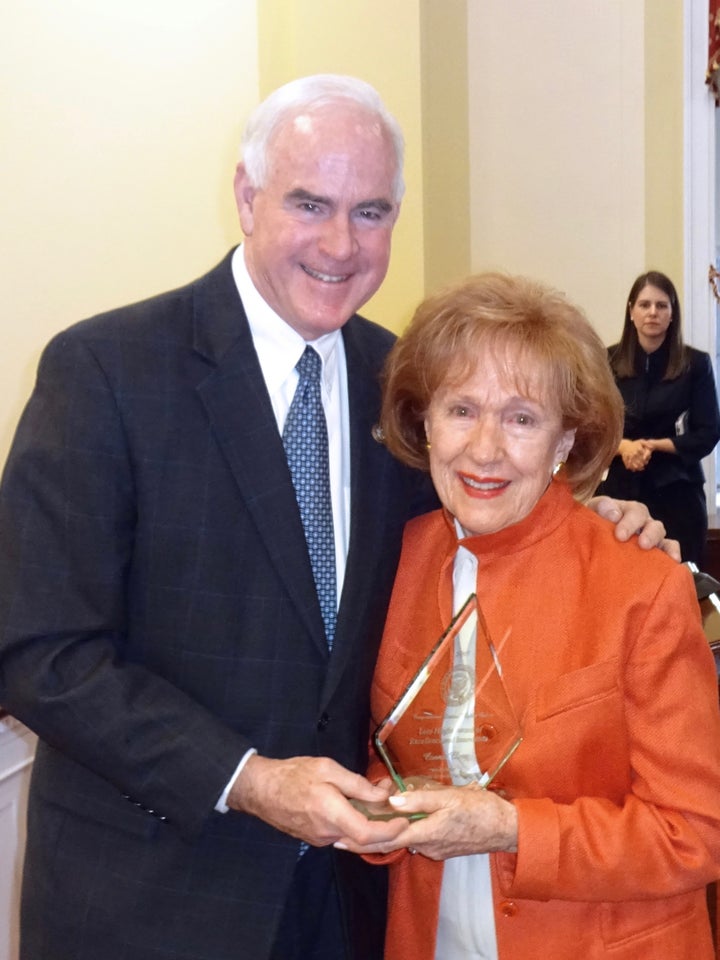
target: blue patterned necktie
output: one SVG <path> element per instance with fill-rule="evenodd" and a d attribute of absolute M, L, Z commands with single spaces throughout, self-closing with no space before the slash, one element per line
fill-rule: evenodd
<path fill-rule="evenodd" d="M 299 376 L 299 381 L 288 413 L 283 432 L 283 442 L 300 512 L 325 628 L 328 647 L 332 647 L 335 629 L 337 602 L 335 554 L 330 486 L 327 427 L 321 397 L 321 357 L 308 345 L 296 366 Z"/>

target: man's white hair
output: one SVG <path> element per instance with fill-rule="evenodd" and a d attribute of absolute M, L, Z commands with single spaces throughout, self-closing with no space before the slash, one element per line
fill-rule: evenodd
<path fill-rule="evenodd" d="M 248 119 L 242 139 L 242 153 L 243 161 L 250 183 L 260 189 L 267 183 L 268 165 L 268 149 L 271 138 L 287 116 L 311 107 L 322 106 L 344 100 L 353 101 L 377 116 L 390 138 L 394 150 L 396 162 L 393 183 L 393 200 L 399 204 L 404 192 L 403 168 L 404 152 L 404 138 L 399 124 L 387 109 L 378 93 L 369 83 L 354 77 L 335 74 L 317 74 L 294 80 L 278 88 L 259 104 Z"/>

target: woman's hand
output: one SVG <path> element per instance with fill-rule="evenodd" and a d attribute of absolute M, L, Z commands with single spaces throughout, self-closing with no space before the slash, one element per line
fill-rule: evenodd
<path fill-rule="evenodd" d="M 674 442 L 671 438 L 658 438 L 644 441 L 651 453 L 657 451 L 672 454 L 677 454 L 677 449 Z"/>
<path fill-rule="evenodd" d="M 619 445 L 618 452 L 622 459 L 626 469 L 633 472 L 639 472 L 644 470 L 650 460 L 653 450 L 653 448 L 648 441 L 641 439 L 633 441 L 624 438 Z"/>
<path fill-rule="evenodd" d="M 419 812 L 426 815 L 421 819 L 407 822 L 406 828 L 390 841 L 361 847 L 344 837 L 336 846 L 362 854 L 383 854 L 406 848 L 412 853 L 420 853 L 434 860 L 444 860 L 452 857 L 496 851 L 517 851 L 517 812 L 512 804 L 491 791 L 472 784 L 464 787 L 449 787 L 435 786 L 431 789 L 422 789 L 394 795 L 389 801 L 402 818 Z"/>

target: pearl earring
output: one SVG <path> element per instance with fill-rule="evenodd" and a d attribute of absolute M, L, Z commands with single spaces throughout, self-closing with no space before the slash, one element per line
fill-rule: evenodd
<path fill-rule="evenodd" d="M 564 465 L 564 461 L 558 461 L 554 466 L 552 470 L 552 476 L 555 477 L 557 476 Z"/>

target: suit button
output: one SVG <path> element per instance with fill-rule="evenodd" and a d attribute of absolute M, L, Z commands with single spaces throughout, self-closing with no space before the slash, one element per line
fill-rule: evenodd
<path fill-rule="evenodd" d="M 320 731 L 324 730 L 327 726 L 330 719 L 329 715 L 325 711 L 320 717 L 316 728 Z"/>
<path fill-rule="evenodd" d="M 502 915 L 506 917 L 511 918 L 517 914 L 518 910 L 517 904 L 511 900 L 505 900 L 500 902 L 499 908 Z"/>

